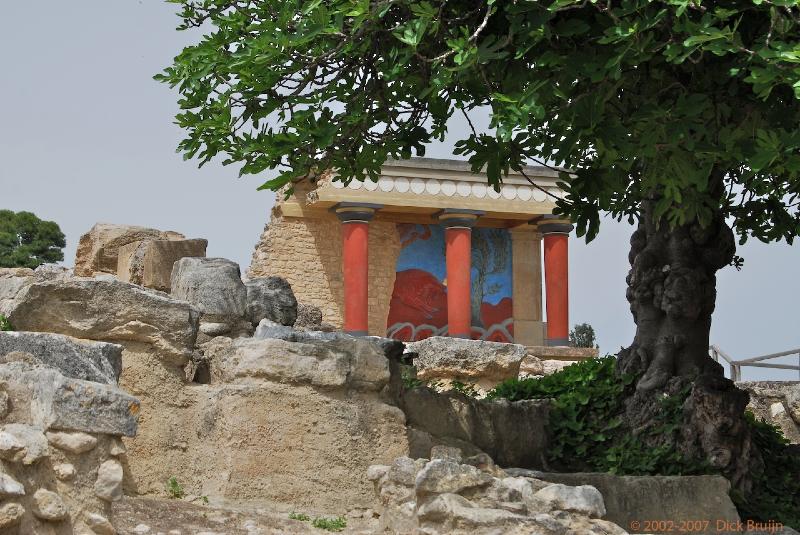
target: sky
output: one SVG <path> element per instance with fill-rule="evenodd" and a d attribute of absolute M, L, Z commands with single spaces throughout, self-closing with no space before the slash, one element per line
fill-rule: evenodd
<path fill-rule="evenodd" d="M 211 163 L 200 169 L 174 152 L 182 133 L 172 122 L 177 109 L 175 92 L 151 79 L 183 48 L 198 38 L 198 33 L 176 32 L 175 6 L 159 0 L 92 0 L 54 2 L 7 2 L 0 13 L 0 48 L 3 60 L 0 72 L 0 208 L 32 211 L 42 218 L 57 221 L 68 238 L 64 264 L 73 265 L 77 239 L 96 222 L 133 224 L 175 231 L 209 240 L 208 255 L 230 258 L 246 268 L 275 198 L 273 193 L 256 191 L 257 186 L 274 175 L 238 178 L 238 168 Z M 714 315 L 710 340 L 736 359 L 800 348 L 800 245 L 748 243 L 737 252 L 746 259 L 742 272 L 728 267 L 719 272 L 717 309 Z M 595 328 L 601 351 L 612 353 L 631 342 L 635 329 L 625 296 L 630 226 L 609 220 L 603 222 L 600 236 L 588 245 L 575 237 L 570 244 L 570 323 L 588 322 Z M 797 379 L 797 372 L 746 368 L 743 379 Z M 428 147 L 428 157 L 452 158 L 453 139 Z M 476 117 L 477 127 L 486 126 L 487 117 Z M 464 131 L 466 125 L 455 120 L 454 131 Z"/>

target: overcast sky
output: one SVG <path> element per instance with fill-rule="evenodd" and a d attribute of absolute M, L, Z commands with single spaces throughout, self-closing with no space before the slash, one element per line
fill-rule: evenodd
<path fill-rule="evenodd" d="M 34 2 L 6 2 L 0 13 L 0 50 L 3 57 L 0 90 L 0 208 L 32 211 L 44 219 L 57 221 L 67 236 L 65 263 L 72 266 L 78 237 L 96 222 L 128 223 L 179 231 L 189 236 L 209 239 L 208 255 L 230 258 L 246 268 L 273 203 L 274 193 L 255 191 L 258 185 L 273 175 L 237 179 L 237 169 L 211 164 L 201 169 L 174 152 L 182 133 L 172 122 L 177 109 L 175 94 L 151 78 L 198 35 L 176 31 L 175 6 L 158 0 L 83 0 L 79 2 L 44 1 Z M 746 261 L 741 273 L 729 267 L 719 273 L 717 310 L 711 340 L 737 359 L 800 347 L 800 245 L 749 243 L 738 252 Z M 613 352 L 631 341 L 635 328 L 624 295 L 630 227 L 608 220 L 595 241 L 587 245 L 577 239 L 571 240 L 570 261 L 571 323 L 588 322 L 594 326 L 603 352 Z M 744 371 L 744 379 L 780 377 L 797 379 L 796 372 L 769 372 L 751 368 Z M 430 147 L 427 157 L 451 157 L 452 141 Z"/>

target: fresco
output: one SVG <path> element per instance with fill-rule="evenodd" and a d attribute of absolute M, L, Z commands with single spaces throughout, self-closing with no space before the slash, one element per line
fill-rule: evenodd
<path fill-rule="evenodd" d="M 447 335 L 447 292 L 444 229 L 438 225 L 398 224 L 402 248 L 397 262 L 396 279 L 387 324 L 387 337 L 407 341 L 419 340 L 436 335 Z M 504 342 L 513 342 L 512 293 L 512 274 L 511 239 L 507 229 L 474 228 L 472 232 L 472 287 L 471 298 L 472 338 Z"/>

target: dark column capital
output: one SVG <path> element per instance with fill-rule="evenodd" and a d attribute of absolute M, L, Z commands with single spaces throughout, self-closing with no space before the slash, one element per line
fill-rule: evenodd
<path fill-rule="evenodd" d="M 569 234 L 575 228 L 568 220 L 555 215 L 544 215 L 546 216 L 536 221 L 538 229 L 543 235 L 552 234 Z"/>
<path fill-rule="evenodd" d="M 438 219 L 440 224 L 446 228 L 470 228 L 474 226 L 478 218 L 486 213 L 478 210 L 456 209 L 445 209 L 433 215 Z"/>
<path fill-rule="evenodd" d="M 340 202 L 332 207 L 330 211 L 336 214 L 339 219 L 342 223 L 355 222 L 368 222 L 373 218 L 376 211 L 383 207 L 383 205 L 366 203 L 352 202 Z"/>

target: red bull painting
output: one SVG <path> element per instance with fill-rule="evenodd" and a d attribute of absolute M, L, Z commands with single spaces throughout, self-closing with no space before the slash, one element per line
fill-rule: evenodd
<path fill-rule="evenodd" d="M 447 287 L 444 236 L 444 229 L 438 225 L 398 224 L 402 247 L 398 260 L 396 279 L 387 324 L 387 337 L 407 341 L 419 340 L 432 336 L 447 336 Z M 506 229 L 474 228 L 472 232 L 471 310 L 472 338 L 502 342 L 513 342 L 511 237 Z"/>

